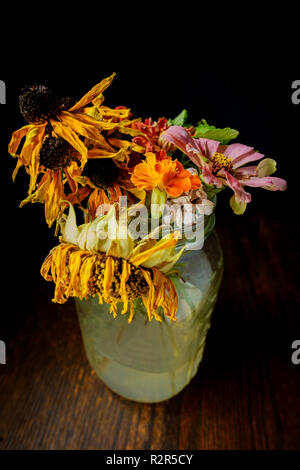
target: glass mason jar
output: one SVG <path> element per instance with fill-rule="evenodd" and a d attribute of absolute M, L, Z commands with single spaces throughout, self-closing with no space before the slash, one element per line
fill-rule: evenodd
<path fill-rule="evenodd" d="M 115 319 L 109 312 L 109 304 L 98 304 L 98 297 L 83 300 L 75 299 L 84 344 L 89 362 L 102 381 L 112 390 L 123 397 L 135 401 L 149 403 L 158 402 L 169 399 L 181 391 L 195 375 L 203 355 L 207 333 L 210 327 L 211 317 L 217 296 L 223 272 L 223 255 L 217 235 L 213 229 L 215 216 L 205 217 L 205 241 L 202 249 L 188 252 L 180 259 L 180 278 L 173 279 L 178 295 L 178 308 L 176 322 L 164 316 L 161 323 L 155 320 L 149 321 L 142 301 L 138 302 L 132 323 L 128 325 L 128 315 L 119 314 Z"/>

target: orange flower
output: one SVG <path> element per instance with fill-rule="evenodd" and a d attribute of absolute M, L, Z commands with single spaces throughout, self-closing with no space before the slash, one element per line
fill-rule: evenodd
<path fill-rule="evenodd" d="M 132 183 L 138 188 L 148 191 L 158 188 L 162 191 L 165 190 L 171 197 L 179 197 L 184 192 L 186 192 L 192 189 L 199 189 L 201 185 L 198 175 L 193 175 L 187 170 L 185 170 L 182 164 L 176 160 L 172 160 L 164 151 L 161 151 L 157 154 L 151 153 L 146 153 L 146 160 L 135 166 L 131 178 Z"/>
<path fill-rule="evenodd" d="M 88 202 L 89 215 L 92 221 L 94 220 L 98 214 L 97 209 L 102 206 L 103 209 L 105 209 L 103 215 L 108 212 L 110 207 L 115 203 L 119 203 L 119 198 L 123 195 L 119 184 L 115 183 L 107 189 L 108 195 L 106 194 L 105 190 L 98 188 L 94 188 L 94 189 L 89 197 Z"/>

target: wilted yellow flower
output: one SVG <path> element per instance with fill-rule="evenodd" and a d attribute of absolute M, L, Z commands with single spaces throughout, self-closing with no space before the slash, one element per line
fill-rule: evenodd
<path fill-rule="evenodd" d="M 76 245 L 81 249 L 88 250 L 100 253 L 104 252 L 108 256 L 118 257 L 127 259 L 135 265 L 141 265 L 147 267 L 156 267 L 162 272 L 167 273 L 182 255 L 184 248 L 177 252 L 175 250 L 179 233 L 172 233 L 164 237 L 157 241 L 154 237 L 153 231 L 146 237 L 136 242 L 130 233 L 126 221 L 117 217 L 117 212 L 118 204 L 114 203 L 111 207 L 107 214 L 98 217 L 91 222 L 77 226 L 76 217 L 74 207 L 70 204 L 68 216 L 64 216 L 60 221 L 61 233 L 62 233 L 61 242 L 70 243 Z"/>
<path fill-rule="evenodd" d="M 116 317 L 118 303 L 123 302 L 122 314 L 126 314 L 130 305 L 130 315 L 128 321 L 132 321 L 134 314 L 134 301 L 138 298 L 142 298 L 150 321 L 154 318 L 159 321 L 163 320 L 157 311 L 160 306 L 166 316 L 175 321 L 178 302 L 177 293 L 171 280 L 165 275 L 155 268 L 148 269 L 137 266 L 125 259 L 108 256 L 104 253 L 97 253 L 81 249 L 77 246 L 69 243 L 61 243 L 52 250 L 42 265 L 41 274 L 48 281 L 54 281 L 56 285 L 53 301 L 59 303 L 65 303 L 69 297 L 77 297 L 81 299 L 86 299 L 90 296 L 98 295 L 99 303 L 107 302 L 111 306 L 110 310 Z"/>
<path fill-rule="evenodd" d="M 129 323 L 134 315 L 134 301 L 138 298 L 142 298 L 150 320 L 155 319 L 161 322 L 161 317 L 157 311 L 160 306 L 163 310 L 165 315 L 175 321 L 178 302 L 176 290 L 171 280 L 166 274 L 171 269 L 183 252 L 184 248 L 177 253 L 175 249 L 179 234 L 173 233 L 157 241 L 150 238 L 151 234 L 147 237 L 135 243 L 126 226 L 121 226 L 121 222 L 117 218 L 115 203 L 106 215 L 97 218 L 91 222 L 77 226 L 74 208 L 70 205 L 68 216 L 63 218 L 60 223 L 62 235 L 60 244 L 52 250 L 44 262 L 41 271 L 42 276 L 48 281 L 52 280 L 56 283 L 54 302 L 63 303 L 70 297 L 76 297 L 83 299 L 93 296 L 98 295 L 100 303 L 105 302 L 111 305 L 111 312 L 116 316 L 118 303 L 123 302 L 123 315 L 127 312 L 130 304 L 130 310 Z M 121 229 L 122 237 L 111 238 L 112 231 L 118 234 Z"/>
<path fill-rule="evenodd" d="M 129 152 L 127 142 L 123 145 L 121 140 L 113 142 L 116 146 L 111 145 L 103 135 L 101 131 L 110 132 L 117 131 L 136 136 L 139 131 L 130 128 L 131 122 L 128 118 L 130 109 L 111 109 L 102 105 L 104 99 L 103 92 L 110 86 L 115 76 L 114 72 L 110 77 L 105 78 L 88 92 L 76 103 L 67 107 L 59 101 L 55 94 L 45 86 L 35 85 L 25 90 L 20 96 L 20 111 L 29 124 L 12 133 L 8 149 L 9 153 L 18 160 L 13 175 L 13 181 L 22 165 L 30 177 L 28 197 L 22 201 L 21 206 L 29 202 L 40 202 L 45 204 L 45 216 L 47 224 L 51 226 L 61 215 L 65 207 L 61 201 L 68 199 L 74 203 L 78 203 L 90 193 L 89 187 L 80 188 L 78 184 L 85 186 L 91 181 L 81 173 L 89 159 L 112 159 L 117 162 L 124 162 Z M 65 188 L 66 183 L 71 188 L 67 198 Z"/>

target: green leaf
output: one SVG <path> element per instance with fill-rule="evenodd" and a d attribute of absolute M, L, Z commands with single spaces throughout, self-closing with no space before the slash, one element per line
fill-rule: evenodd
<path fill-rule="evenodd" d="M 172 120 L 173 119 L 169 119 L 169 125 L 174 125 L 183 126 L 186 124 L 188 117 L 188 113 L 186 109 L 184 109 L 179 115 Z"/>
<path fill-rule="evenodd" d="M 205 119 L 203 119 L 197 124 L 195 136 L 197 138 L 205 138 L 218 141 L 224 145 L 228 144 L 231 140 L 235 139 L 240 133 L 236 130 L 228 127 L 221 129 L 214 126 L 209 125 Z"/>
<path fill-rule="evenodd" d="M 216 127 L 214 126 L 210 126 L 204 118 L 197 123 L 196 130 L 202 131 L 203 133 L 207 132 L 207 131 L 212 129 L 216 129 Z"/>

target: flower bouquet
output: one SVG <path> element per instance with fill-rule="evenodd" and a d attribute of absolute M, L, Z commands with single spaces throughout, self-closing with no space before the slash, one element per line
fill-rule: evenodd
<path fill-rule="evenodd" d="M 78 101 L 70 97 L 60 98 L 45 85 L 33 85 L 22 90 L 19 98 L 20 112 L 28 124 L 13 133 L 8 151 L 17 161 L 12 180 L 23 165 L 29 177 L 28 195 L 20 204 L 40 202 L 44 204 L 45 220 L 49 227 L 54 226 L 58 242 L 43 262 L 41 273 L 45 280 L 55 282 L 53 302 L 64 304 L 70 297 L 74 298 L 88 359 L 98 375 L 112 390 L 129 399 L 144 402 L 158 402 L 169 398 L 180 392 L 196 373 L 203 354 L 206 337 L 223 272 L 222 252 L 214 227 L 217 194 L 227 189 L 232 190 L 230 204 L 235 214 L 243 214 L 252 197 L 245 187 L 260 187 L 273 191 L 286 189 L 286 181 L 272 176 L 276 169 L 276 162 L 244 144 L 229 143 L 238 136 L 238 131 L 228 128 L 220 129 L 210 125 L 203 119 L 196 124 L 189 123 L 186 109 L 174 119 L 160 118 L 156 121 L 134 117 L 130 109 L 122 106 L 112 109 L 104 105 L 104 93 L 114 79 L 115 73 L 96 85 Z"/>

